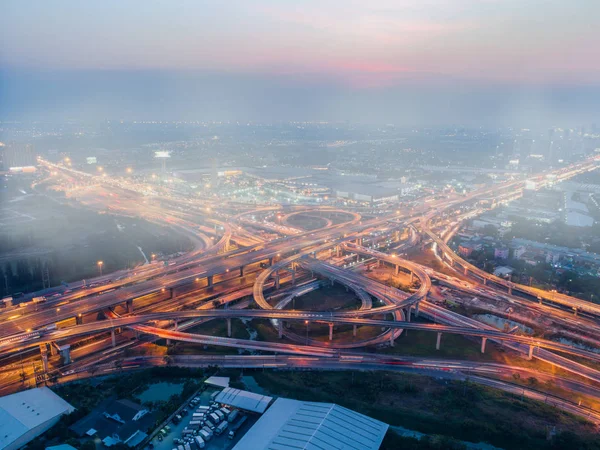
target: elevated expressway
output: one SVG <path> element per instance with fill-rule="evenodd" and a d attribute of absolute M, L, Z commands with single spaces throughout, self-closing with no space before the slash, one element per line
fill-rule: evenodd
<path fill-rule="evenodd" d="M 27 333 L 0 341 L 0 352 L 15 351 L 37 346 L 44 342 L 52 342 L 71 337 L 82 336 L 109 331 L 119 328 L 166 321 L 176 321 L 188 319 L 208 318 L 212 319 L 255 318 L 275 319 L 289 321 L 304 321 L 384 327 L 464 335 L 492 339 L 509 343 L 518 343 L 538 348 L 558 351 L 595 361 L 600 361 L 600 354 L 550 340 L 506 333 L 492 328 L 484 328 L 481 323 L 450 312 L 444 309 L 428 303 L 422 305 L 422 313 L 433 318 L 435 313 L 438 323 L 446 316 L 457 315 L 464 324 L 461 326 L 404 322 L 363 318 L 360 310 L 334 313 L 328 312 L 312 312 L 304 311 L 239 309 L 217 310 L 212 309 L 159 312 L 108 319 L 58 330 L 51 330 Z M 214 343 L 213 337 L 186 333 L 149 326 L 143 332 L 164 338 L 199 343 Z M 251 341 L 243 339 L 217 338 L 221 343 L 216 345 L 242 348 Z M 283 347 L 276 346 L 269 350 L 268 342 L 261 342 L 268 346 L 260 348 L 268 351 L 282 351 L 286 349 L 292 353 L 302 346 L 290 345 Z M 332 349 L 328 349 L 331 356 L 338 353 Z M 374 313 L 376 308 L 369 312 Z"/>
<path fill-rule="evenodd" d="M 186 269 L 190 272 L 175 273 L 160 279 L 159 283 L 163 286 L 200 276 L 207 277 L 235 268 L 242 270 L 246 265 L 278 257 L 281 252 L 289 253 L 297 250 L 297 254 L 271 266 L 257 277 L 253 290 L 255 301 L 266 311 L 186 311 L 164 312 L 147 315 L 133 316 L 81 325 L 62 330 L 18 333 L 8 339 L 0 341 L 0 348 L 26 348 L 44 342 L 63 339 L 68 337 L 111 330 L 123 326 L 142 326 L 143 332 L 170 339 L 188 340 L 193 342 L 251 348 L 246 340 L 232 340 L 228 338 L 219 338 L 218 344 L 210 337 L 191 335 L 175 330 L 166 330 L 142 324 L 154 321 L 171 320 L 182 318 L 201 317 L 201 314 L 216 314 L 208 317 L 229 319 L 233 317 L 260 317 L 284 320 L 303 320 L 376 326 L 400 329 L 414 329 L 463 334 L 529 346 L 529 355 L 544 359 L 547 354 L 572 363 L 567 370 L 576 371 L 578 366 L 585 368 L 584 376 L 599 381 L 596 371 L 553 354 L 544 349 L 550 349 L 595 360 L 597 354 L 550 341 L 508 334 L 485 328 L 481 323 L 460 316 L 455 317 L 446 310 L 439 311 L 423 302 L 422 308 L 423 314 L 444 317 L 463 326 L 449 324 L 442 325 L 413 324 L 408 322 L 365 319 L 366 315 L 380 313 L 387 307 L 390 311 L 398 311 L 401 307 L 424 299 L 429 288 L 424 282 L 428 277 L 421 279 L 420 298 L 414 292 L 411 299 L 401 304 L 395 303 L 379 308 L 332 314 L 274 310 L 264 299 L 263 290 L 265 280 L 274 273 L 307 256 L 343 243 L 359 236 L 355 234 L 397 218 L 388 216 L 383 218 L 350 225 L 344 224 L 320 231 L 300 234 L 291 238 L 285 238 L 269 244 L 268 248 L 244 250 L 212 259 L 208 258 L 204 262 L 213 261 L 218 267 L 210 266 L 208 270 Z M 69 310 L 64 313 L 57 311 L 49 317 L 35 317 L 31 319 L 37 329 L 40 324 L 57 322 L 58 317 L 73 317 L 73 311 Z M 276 343 L 276 348 L 264 343 L 274 351 L 302 352 L 310 349 L 298 349 L 303 346 Z M 101 310 L 124 301 L 123 297 L 115 298 L 113 293 L 97 310 Z M 340 351 L 328 348 L 317 348 L 315 355 L 335 354 Z M 139 296 L 138 292 L 125 293 L 125 300 L 133 299 L 134 295 Z M 324 243 L 332 234 L 338 236 L 345 235 Z M 565 368 L 562 361 L 555 359 L 553 363 Z M 3 323 L 2 335 L 15 334 L 10 332 L 4 334 L 6 328 Z M 353 283 L 353 278 L 345 278 L 345 283 Z M 150 292 L 156 292 L 157 286 L 150 286 Z M 99 297 L 94 297 L 91 303 L 96 304 Z M 451 203 L 456 204 L 467 200 L 463 199 Z M 482 340 L 482 351 L 486 343 Z M 534 348 L 539 349 L 534 356 Z M 383 258 L 381 253 L 375 257 Z"/>
<path fill-rule="evenodd" d="M 423 229 L 424 233 L 432 239 L 441 253 L 441 256 L 453 266 L 457 264 L 462 267 L 465 275 L 472 274 L 481 279 L 484 285 L 490 282 L 502 287 L 506 288 L 508 293 L 518 292 L 526 294 L 536 299 L 540 302 L 544 301 L 558 305 L 568 307 L 572 309 L 576 312 L 583 312 L 600 319 L 600 305 L 563 294 L 555 292 L 551 292 L 511 282 L 484 271 L 465 260 L 458 255 L 448 246 L 444 240 L 434 233 L 428 228 L 424 226 Z"/>

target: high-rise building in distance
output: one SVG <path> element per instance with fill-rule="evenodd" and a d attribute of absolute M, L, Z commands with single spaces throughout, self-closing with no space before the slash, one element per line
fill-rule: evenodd
<path fill-rule="evenodd" d="M 9 142 L 0 148 L 1 155 L 0 160 L 2 164 L 2 170 L 8 170 L 14 167 L 19 167 L 34 166 L 36 162 L 34 148 L 33 144 L 13 142 Z"/>

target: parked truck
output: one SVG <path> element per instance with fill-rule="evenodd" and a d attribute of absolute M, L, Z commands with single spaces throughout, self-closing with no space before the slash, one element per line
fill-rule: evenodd
<path fill-rule="evenodd" d="M 245 422 L 246 422 L 247 418 L 246 416 L 241 416 L 232 426 L 230 430 L 228 435 L 229 439 L 233 439 L 234 438 L 236 433 L 242 426 Z"/>
<path fill-rule="evenodd" d="M 236 420 L 240 413 L 239 414 L 239 410 L 233 410 L 228 416 L 228 422 L 232 423 Z"/>
<path fill-rule="evenodd" d="M 214 413 L 218 416 L 220 422 L 226 419 L 226 417 L 224 413 L 220 410 L 216 410 Z"/>
<path fill-rule="evenodd" d="M 205 447 L 205 443 L 201 436 L 195 436 L 194 439 L 198 447 L 199 448 L 201 449 Z"/>
<path fill-rule="evenodd" d="M 221 421 L 221 418 L 214 412 L 210 414 L 209 417 L 215 426 Z"/>
<path fill-rule="evenodd" d="M 220 435 L 226 430 L 229 425 L 230 424 L 226 421 L 222 421 L 218 426 L 215 431 L 215 434 Z"/>
<path fill-rule="evenodd" d="M 200 430 L 199 429 L 199 434 L 203 437 L 204 441 L 209 441 L 213 436 L 213 432 L 207 427 L 205 427 Z"/>

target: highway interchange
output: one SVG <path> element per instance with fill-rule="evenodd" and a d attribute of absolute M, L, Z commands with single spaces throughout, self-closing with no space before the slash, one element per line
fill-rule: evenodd
<path fill-rule="evenodd" d="M 492 199 L 492 205 L 521 194 L 526 180 L 513 180 L 501 185 L 485 186 L 468 194 L 435 199 L 389 211 L 362 213 L 325 207 L 284 208 L 277 205 L 247 207 L 241 213 L 239 205 L 221 205 L 169 198 L 127 213 L 170 224 L 175 230 L 198 237 L 197 249 L 163 264 L 150 264 L 135 270 L 103 275 L 94 280 L 72 284 L 69 291 L 41 303 L 0 310 L 0 355 L 6 363 L 0 369 L 0 387 L 4 393 L 18 388 L 23 366 L 14 361 L 24 358 L 44 367 L 42 372 L 58 374 L 58 382 L 75 377 L 90 376 L 120 357 L 128 369 L 166 364 L 161 358 L 144 358 L 133 364 L 121 354 L 124 348 L 140 344 L 137 339 L 123 341 L 120 337 L 133 332 L 135 336 L 274 353 L 278 356 L 245 356 L 234 357 L 176 358 L 176 364 L 189 365 L 210 363 L 222 366 L 249 367 L 359 368 L 365 370 L 412 370 L 444 372 L 444 376 L 463 377 L 466 369 L 478 374 L 472 380 L 509 391 L 517 388 L 499 380 L 486 377 L 492 371 L 507 373 L 524 368 L 432 359 L 423 364 L 397 356 L 361 352 L 361 348 L 390 345 L 407 329 L 436 333 L 439 348 L 443 334 L 457 334 L 479 339 L 483 353 L 488 339 L 528 358 L 535 358 L 599 385 L 595 386 L 571 379 L 561 381 L 573 391 L 600 398 L 600 372 L 593 365 L 600 361 L 600 353 L 546 339 L 502 331 L 429 301 L 433 277 L 459 290 L 473 291 L 458 279 L 442 274 L 393 253 L 378 250 L 387 241 L 407 230 L 410 239 L 396 248 L 413 247 L 417 242 L 430 243 L 438 257 L 488 295 L 540 311 L 562 323 L 567 310 L 570 315 L 580 314 L 588 331 L 598 329 L 600 306 L 562 294 L 551 293 L 499 279 L 461 259 L 446 243 L 461 217 L 453 210 L 466 204 L 475 212 L 484 210 L 478 201 Z M 353 291 L 361 301 L 360 309 L 326 312 L 283 309 L 293 297 L 318 288 L 322 282 L 342 285 Z M 240 318 L 270 319 L 283 343 L 196 334 L 185 330 L 208 320 L 226 320 L 231 336 L 231 320 Z M 369 276 L 360 268 L 369 261 L 407 275 L 414 284 L 410 293 L 393 288 Z M 135 189 L 124 182 L 99 177 L 43 161 L 49 172 L 84 183 L 96 183 L 136 195 Z M 333 339 L 335 325 L 352 325 L 356 336 L 356 327 L 377 327 L 383 331 L 374 337 L 346 342 Z M 552 180 L 563 180 L 598 167 L 599 159 L 590 159 L 552 174 Z M 599 413 L 565 399 L 555 399 L 553 405 L 600 422 Z M 329 324 L 329 341 L 308 338 L 308 323 Z M 291 224 L 293 217 L 318 218 L 323 224 L 321 229 L 303 230 Z M 293 332 L 287 325 L 294 322 L 306 323 L 307 337 Z M 344 260 L 363 257 L 353 269 L 345 267 Z M 420 315 L 436 323 L 411 322 L 412 315 Z M 542 173 L 533 179 L 542 186 L 550 177 Z M 265 230 L 280 237 L 267 240 L 258 230 Z M 64 365 L 49 355 L 61 351 Z M 527 395 L 536 398 L 539 394 L 529 390 Z M 274 295 L 284 299 L 273 304 Z M 70 320 L 69 326 L 56 326 Z"/>

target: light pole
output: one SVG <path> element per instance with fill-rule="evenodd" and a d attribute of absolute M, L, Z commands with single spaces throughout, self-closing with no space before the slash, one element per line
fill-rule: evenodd
<path fill-rule="evenodd" d="M 307 320 L 305 321 L 306 327 L 306 345 L 308 345 L 308 337 L 309 325 L 309 321 Z"/>
<path fill-rule="evenodd" d="M 102 276 L 102 268 L 104 263 L 102 262 L 104 261 L 98 261 L 97 263 L 98 269 L 99 267 L 100 276 Z"/>

